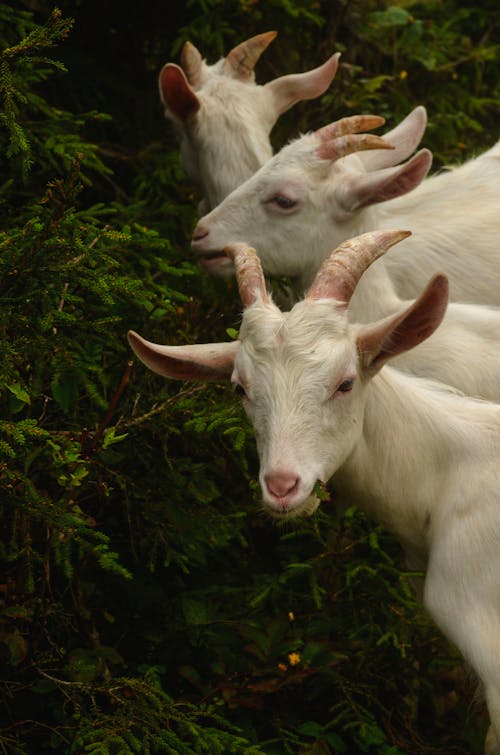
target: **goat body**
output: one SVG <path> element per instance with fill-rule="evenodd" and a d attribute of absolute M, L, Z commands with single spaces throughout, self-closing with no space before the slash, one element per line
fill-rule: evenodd
<path fill-rule="evenodd" d="M 240 244 L 232 248 L 244 309 L 239 344 L 204 345 L 198 355 L 190 348 L 158 346 L 130 333 L 130 343 L 140 358 L 152 369 L 168 377 L 185 377 L 191 371 L 191 377 L 206 379 L 214 365 L 213 379 L 230 378 L 244 396 L 244 406 L 254 426 L 261 467 L 259 476 L 265 507 L 278 519 L 309 513 L 317 504 L 314 493 L 316 482 L 333 478 L 336 490 L 394 533 L 404 548 L 412 567 L 426 570 L 423 602 L 438 626 L 457 646 L 482 680 L 493 727 L 488 737 L 485 753 L 500 754 L 500 405 L 462 397 L 441 384 L 408 375 L 384 365 L 389 359 L 420 344 L 436 330 L 446 310 L 447 279 L 438 275 L 415 302 L 404 310 L 369 325 L 351 325 L 345 311 L 361 273 L 356 255 L 363 254 L 365 267 L 406 233 L 383 231 L 352 240 L 323 264 L 305 299 L 287 312 L 280 312 L 268 295 L 253 251 Z"/>
<path fill-rule="evenodd" d="M 378 228 L 391 227 L 395 224 L 414 229 L 414 235 L 401 246 L 401 254 L 391 253 L 384 261 L 399 293 L 406 298 L 413 297 L 437 269 L 445 272 L 450 280 L 450 294 L 454 301 L 494 305 L 500 305 L 500 180 L 500 141 L 493 148 L 459 166 L 430 177 L 409 194 L 375 206 L 371 222 Z"/>

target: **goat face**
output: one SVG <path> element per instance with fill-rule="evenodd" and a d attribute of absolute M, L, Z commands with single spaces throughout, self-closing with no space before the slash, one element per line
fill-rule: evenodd
<path fill-rule="evenodd" d="M 260 462 L 260 481 L 264 506 L 275 517 L 288 518 L 313 511 L 316 503 L 314 488 L 318 481 L 327 482 L 350 454 L 361 433 L 363 409 L 363 382 L 358 369 L 358 359 L 354 342 L 349 336 L 345 314 L 332 302 L 306 300 L 296 305 L 291 312 L 282 313 L 272 304 L 257 303 L 245 311 L 240 336 L 240 343 L 231 380 L 242 396 L 245 410 L 254 427 Z"/>
<path fill-rule="evenodd" d="M 199 221 L 193 233 L 192 246 L 201 267 L 208 272 L 221 276 L 234 274 L 233 262 L 221 251 L 227 246 L 242 240 L 258 249 L 265 273 L 272 275 L 286 275 L 292 277 L 301 275 L 306 267 L 317 269 L 322 257 L 317 260 L 311 258 L 317 249 L 331 248 L 337 222 L 347 220 L 331 198 L 330 186 L 332 167 L 329 162 L 318 158 L 315 153 L 316 144 L 313 136 L 309 135 L 286 147 L 213 210 Z M 333 169 L 344 174 L 351 169 L 349 165 L 335 165 Z M 308 171 L 302 168 L 307 161 Z"/>
<path fill-rule="evenodd" d="M 222 254 L 223 247 L 242 240 L 257 248 L 265 272 L 271 275 L 285 275 L 299 279 L 303 289 L 307 288 L 320 264 L 333 247 L 368 227 L 373 227 L 372 205 L 410 191 L 422 180 L 430 166 L 431 155 L 424 149 L 403 165 L 394 165 L 409 154 L 420 140 L 425 124 L 425 111 L 418 107 L 395 129 L 383 138 L 358 132 L 382 124 L 384 119 L 373 116 L 356 116 L 344 119 L 304 136 L 288 145 L 211 212 L 200 220 L 193 233 L 192 247 L 202 267 L 213 274 L 227 275 L 232 273 L 232 265 Z"/>
<path fill-rule="evenodd" d="M 187 173 L 201 188 L 204 194 L 203 211 L 215 206 L 235 188 L 241 184 L 272 156 L 269 134 L 279 116 L 298 101 L 318 97 L 327 89 L 337 71 L 339 54 L 335 54 L 318 68 L 299 74 L 292 74 L 275 79 L 262 86 L 256 84 L 253 69 L 261 54 L 275 37 L 276 32 L 266 32 L 242 43 L 214 65 L 207 65 L 198 50 L 191 43 L 186 43 L 181 54 L 181 67 L 171 63 L 164 65 L 159 77 L 160 98 L 165 108 L 165 114 L 173 123 L 180 136 L 182 160 Z"/>

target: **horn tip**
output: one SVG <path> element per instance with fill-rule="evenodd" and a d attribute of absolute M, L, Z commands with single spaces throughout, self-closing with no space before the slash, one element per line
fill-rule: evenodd
<path fill-rule="evenodd" d="M 130 329 L 127 333 L 127 339 L 130 345 L 134 343 L 140 342 L 142 340 L 140 335 L 135 331 Z"/>
<path fill-rule="evenodd" d="M 379 231 L 382 243 L 386 243 L 391 246 L 396 244 L 412 235 L 412 231 L 408 230 L 398 229 L 392 230 L 383 230 Z"/>

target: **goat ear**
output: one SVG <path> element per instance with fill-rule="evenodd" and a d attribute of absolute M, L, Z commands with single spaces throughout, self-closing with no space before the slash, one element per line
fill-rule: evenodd
<path fill-rule="evenodd" d="M 358 175 L 342 186 L 338 191 L 337 195 L 341 204 L 346 210 L 351 211 L 373 204 L 389 200 L 405 194 L 418 186 L 428 173 L 432 162 L 432 154 L 427 149 L 423 149 L 403 165 Z"/>
<path fill-rule="evenodd" d="M 183 70 L 175 64 L 171 63 L 167 63 L 162 69 L 159 76 L 159 85 L 160 97 L 163 103 L 172 114 L 181 120 L 185 121 L 199 110 L 200 106 L 200 101 L 190 85 Z"/>
<path fill-rule="evenodd" d="M 430 282 L 419 298 L 409 307 L 402 312 L 391 316 L 371 325 L 363 327 L 359 332 L 357 338 L 357 346 L 362 371 L 370 377 L 377 373 L 386 361 L 416 346 L 431 336 L 443 319 L 446 310 L 448 299 L 448 279 L 443 275 L 437 275 Z"/>
<path fill-rule="evenodd" d="M 291 74 L 275 79 L 263 86 L 272 95 L 275 105 L 277 117 L 301 100 L 313 99 L 323 94 L 331 83 L 337 71 L 340 53 L 336 53 L 327 60 L 324 64 L 313 70 L 299 74 Z"/>
<path fill-rule="evenodd" d="M 239 345 L 238 341 L 226 343 L 199 344 L 182 346 L 168 346 L 155 344 L 144 339 L 139 334 L 129 330 L 128 337 L 129 344 L 139 359 L 151 370 L 165 377 L 182 380 L 189 380 L 205 382 L 210 381 L 224 381 L 229 380 L 233 370 L 234 361 Z"/>
<path fill-rule="evenodd" d="M 424 134 L 427 123 L 427 116 L 426 109 L 422 106 L 418 106 L 402 121 L 393 129 L 381 137 L 395 148 L 391 151 L 372 151 L 360 154 L 359 156 L 368 171 L 377 170 L 396 165 L 410 157 L 418 146 Z"/>

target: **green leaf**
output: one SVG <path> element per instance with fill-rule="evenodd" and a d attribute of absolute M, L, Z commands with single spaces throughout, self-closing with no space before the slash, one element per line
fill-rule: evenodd
<path fill-rule="evenodd" d="M 102 446 L 103 449 L 106 449 L 112 445 L 120 442 L 128 437 L 128 432 L 120 435 L 116 435 L 116 428 L 112 427 L 105 431 Z"/>
<path fill-rule="evenodd" d="M 7 386 L 8 390 L 21 402 L 24 404 L 30 404 L 31 402 L 30 397 L 26 390 L 17 382 Z"/>

